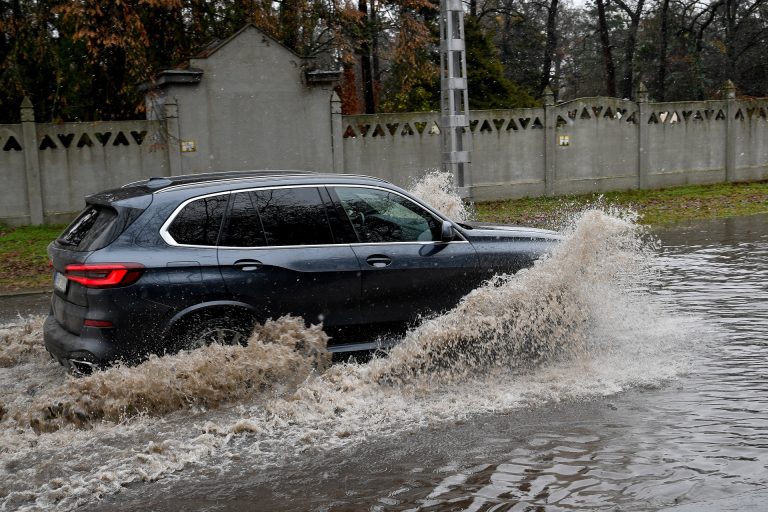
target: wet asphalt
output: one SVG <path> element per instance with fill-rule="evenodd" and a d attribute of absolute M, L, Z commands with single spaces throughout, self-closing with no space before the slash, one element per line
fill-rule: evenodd
<path fill-rule="evenodd" d="M 44 292 L 11 295 L 0 295 L 0 325 L 13 322 L 21 317 L 25 317 L 31 315 L 42 315 L 47 314 L 50 306 L 50 293 Z"/>

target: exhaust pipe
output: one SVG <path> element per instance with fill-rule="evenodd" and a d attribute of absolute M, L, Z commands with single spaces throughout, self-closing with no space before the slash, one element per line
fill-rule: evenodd
<path fill-rule="evenodd" d="M 70 374 L 76 377 L 80 377 L 87 376 L 93 373 L 94 369 L 98 368 L 97 365 L 92 362 L 84 360 L 68 359 L 68 367 Z"/>

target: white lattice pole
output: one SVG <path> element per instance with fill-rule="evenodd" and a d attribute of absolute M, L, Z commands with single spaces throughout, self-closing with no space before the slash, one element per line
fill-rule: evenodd
<path fill-rule="evenodd" d="M 441 0 L 440 34 L 441 38 L 441 110 L 442 158 L 443 170 L 453 173 L 455 181 L 461 195 L 466 198 L 470 195 L 471 179 L 470 172 L 471 132 L 469 128 L 468 96 L 464 31 L 464 14 L 461 0 Z"/>

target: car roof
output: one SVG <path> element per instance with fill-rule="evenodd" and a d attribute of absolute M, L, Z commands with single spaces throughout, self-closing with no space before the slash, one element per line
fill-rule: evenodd
<path fill-rule="evenodd" d="M 133 204 L 139 197 L 151 198 L 159 194 L 171 193 L 173 200 L 246 188 L 268 187 L 272 186 L 314 184 L 320 185 L 333 183 L 350 184 L 384 185 L 394 187 L 391 183 L 379 178 L 353 174 L 323 173 L 308 171 L 278 170 L 256 170 L 248 171 L 217 172 L 150 178 L 130 183 L 120 188 L 100 192 L 86 197 L 86 203 L 112 204 Z"/>

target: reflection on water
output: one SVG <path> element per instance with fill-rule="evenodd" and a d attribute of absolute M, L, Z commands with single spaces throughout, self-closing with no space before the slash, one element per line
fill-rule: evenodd
<path fill-rule="evenodd" d="M 578 269 L 571 258 L 559 268 L 581 273 L 584 289 L 564 271 L 559 279 L 588 320 L 589 336 L 584 353 L 531 370 L 510 372 L 502 368 L 424 389 L 383 386 L 365 379 L 406 358 L 403 350 L 390 362 L 335 368 L 286 397 L 278 388 L 257 399 L 242 400 L 211 411 L 197 405 L 160 417 L 131 418 L 122 423 L 95 423 L 85 430 L 67 426 L 57 433 L 37 435 L 6 417 L 0 424 L 7 445 L 0 446 L 0 511 L 26 507 L 89 508 L 93 510 L 135 510 L 149 506 L 156 510 L 656 510 L 685 504 L 711 510 L 732 510 L 731 496 L 756 496 L 768 483 L 768 364 L 764 350 L 768 321 L 768 216 L 696 224 L 658 233 L 663 246 L 653 262 L 656 272 L 641 272 L 642 281 L 618 279 L 631 293 L 619 293 L 602 281 L 615 281 L 622 268 L 634 268 L 632 254 L 643 260 L 636 247 L 611 245 L 609 260 Z M 34 352 L 16 351 L 1 370 L 0 408 L 22 410 L 63 382 L 63 373 Z M 578 249 L 590 252 L 601 231 L 597 218 Z M 489 297 L 518 297 L 511 288 Z M 546 288 L 533 283 L 520 292 Z M 34 336 L 34 325 L 23 336 Z"/>

